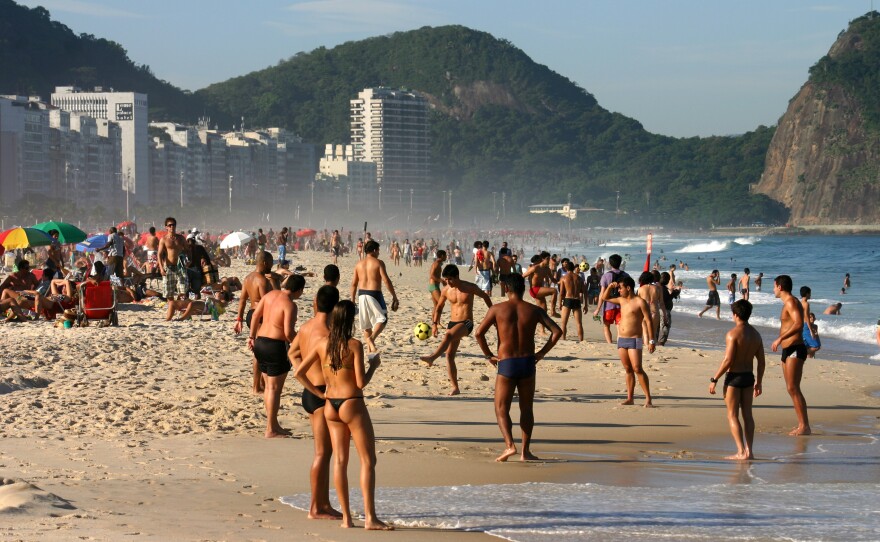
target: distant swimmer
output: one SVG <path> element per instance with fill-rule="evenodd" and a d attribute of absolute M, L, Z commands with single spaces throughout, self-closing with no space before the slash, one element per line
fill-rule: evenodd
<path fill-rule="evenodd" d="M 754 460 L 753 447 L 755 424 L 752 412 L 752 401 L 762 393 L 762 381 L 765 370 L 765 354 L 761 336 L 748 322 L 753 307 L 747 300 L 738 300 L 732 306 L 734 326 L 727 334 L 725 339 L 726 345 L 725 355 L 714 377 L 710 378 L 709 393 L 715 395 L 717 381 L 724 375 L 723 392 L 730 430 L 737 447 L 737 454 L 725 458 L 739 460 Z M 757 360 L 757 378 L 754 372 L 753 360 Z M 742 424 L 740 420 L 740 411 L 742 415 Z"/>
<path fill-rule="evenodd" d="M 811 434 L 806 401 L 801 390 L 801 384 L 804 363 L 807 358 L 807 348 L 803 341 L 802 335 L 804 319 L 802 306 L 791 293 L 792 287 L 791 277 L 787 275 L 779 275 L 774 280 L 774 296 L 783 301 L 783 306 L 780 317 L 781 323 L 779 336 L 772 343 L 771 350 L 776 353 L 781 347 L 781 359 L 785 382 L 798 419 L 798 426 L 788 434 L 794 436 Z"/>
<path fill-rule="evenodd" d="M 641 298 L 634 294 L 635 282 L 631 277 L 626 276 L 611 285 L 619 290 L 619 297 L 606 300 L 610 303 L 620 305 L 620 321 L 618 325 L 618 335 L 617 344 L 619 357 L 626 373 L 627 399 L 620 404 L 627 405 L 634 405 L 634 392 L 636 377 L 646 396 L 645 408 L 653 407 L 648 376 L 642 367 L 643 327 L 648 333 L 649 352 L 654 353 L 655 347 L 654 328 L 650 311 L 647 303 Z"/>
<path fill-rule="evenodd" d="M 834 304 L 830 305 L 824 310 L 823 314 L 830 315 L 841 315 L 842 303 L 839 302 Z"/>
<path fill-rule="evenodd" d="M 739 282 L 740 289 L 739 290 L 743 300 L 749 301 L 750 279 L 750 268 L 744 268 L 744 273 Z"/>
<path fill-rule="evenodd" d="M 755 280 L 755 283 L 756 291 L 760 292 L 761 290 L 763 277 L 763 273 L 759 273 Z"/>
<path fill-rule="evenodd" d="M 844 278 L 843 287 L 845 289 L 850 289 L 851 287 L 851 283 L 850 274 L 846 273 Z"/>
<path fill-rule="evenodd" d="M 475 333 L 475 337 L 483 353 L 490 364 L 497 368 L 494 401 L 496 418 L 505 443 L 505 451 L 494 460 L 504 462 L 518 452 L 512 436 L 512 421 L 510 417 L 510 410 L 514 393 L 518 395 L 522 441 L 521 461 L 539 459 L 529 451 L 534 423 L 533 405 L 536 381 L 536 364 L 545 357 L 562 336 L 562 330 L 550 317 L 545 310 L 523 300 L 525 282 L 522 276 L 512 273 L 507 279 L 507 301 L 492 305 Z M 539 323 L 551 331 L 550 337 L 539 351 L 535 351 L 535 333 Z M 497 328 L 498 340 L 497 354 L 491 353 L 485 335 L 493 325 Z"/>
<path fill-rule="evenodd" d="M 720 298 L 716 287 L 720 284 L 720 272 L 716 269 L 711 272 L 711 273 L 706 280 L 709 292 L 705 308 L 697 315 L 700 317 L 711 308 L 714 306 L 716 309 L 716 318 L 720 320 Z"/>

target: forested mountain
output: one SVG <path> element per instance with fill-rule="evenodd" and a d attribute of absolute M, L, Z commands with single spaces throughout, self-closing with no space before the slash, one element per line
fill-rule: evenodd
<path fill-rule="evenodd" d="M 783 221 L 788 214 L 782 205 L 765 196 L 749 193 L 749 185 L 759 180 L 773 129 L 761 127 L 742 136 L 676 139 L 648 133 L 637 121 L 603 109 L 589 92 L 545 66 L 537 64 L 513 44 L 461 26 L 428 27 L 296 54 L 279 65 L 216 84 L 190 95 L 151 74 L 149 67 L 132 62 L 119 44 L 90 35 L 77 35 L 40 8 L 27 9 L 9 0 L 0 0 L 0 94 L 38 94 L 47 98 L 56 85 L 101 86 L 148 93 L 152 119 L 191 123 L 205 113 L 227 130 L 244 115 L 248 126 L 278 126 L 291 129 L 313 144 L 349 142 L 349 102 L 363 88 L 380 85 L 413 89 L 426 94 L 432 104 L 432 157 L 437 190 L 453 189 L 470 212 L 491 206 L 491 192 L 506 192 L 508 213 L 522 211 L 533 203 L 563 203 L 571 192 L 573 204 L 614 210 L 619 191 L 622 216 L 597 219 L 606 222 L 657 223 L 697 226 Z"/>
<path fill-rule="evenodd" d="M 297 54 L 279 65 L 207 87 L 196 94 L 213 110 L 220 110 L 233 119 L 244 115 L 249 125 L 278 125 L 292 129 L 311 142 L 349 142 L 349 102 L 364 87 L 381 86 L 409 88 L 426 94 L 435 108 L 432 119 L 434 173 L 440 190 L 452 188 L 475 207 L 491 205 L 491 192 L 507 192 L 512 209 L 522 209 L 531 204 L 564 202 L 569 192 L 576 204 L 614 209 L 618 190 L 621 210 L 630 214 L 624 220 L 661 222 L 688 225 L 730 224 L 785 220 L 786 210 L 764 196 L 749 194 L 748 186 L 759 179 L 773 129 L 762 127 L 743 136 L 677 139 L 648 133 L 637 121 L 603 109 L 587 91 L 530 58 L 511 43 L 461 26 L 428 27 Z"/>
<path fill-rule="evenodd" d="M 37 95 L 47 101 L 56 86 L 74 85 L 89 90 L 97 86 L 123 91 L 133 91 L 149 94 L 150 120 L 164 120 L 177 119 L 194 123 L 203 112 L 201 105 L 193 97 L 167 82 L 157 79 L 146 65 L 138 65 L 128 58 L 126 51 L 120 44 L 88 34 L 75 35 L 66 25 L 50 19 L 50 13 L 42 7 L 28 8 L 9 0 L 0 0 L 0 94 Z"/>
<path fill-rule="evenodd" d="M 826 55 L 810 69 L 810 77 L 790 103 L 769 148 L 765 170 L 757 189 L 790 207 L 792 222 L 796 224 L 880 224 L 880 85 L 880 14 L 872 12 L 851 22 L 849 28 L 839 36 Z"/>

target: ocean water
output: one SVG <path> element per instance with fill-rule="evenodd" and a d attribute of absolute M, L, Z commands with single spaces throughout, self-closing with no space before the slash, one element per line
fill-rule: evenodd
<path fill-rule="evenodd" d="M 802 285 L 812 288 L 812 310 L 816 315 L 823 348 L 816 356 L 868 363 L 880 362 L 880 347 L 876 342 L 875 335 L 880 312 L 880 289 L 875 281 L 875 274 L 880 268 L 880 236 L 732 236 L 728 238 L 704 238 L 692 235 L 655 234 L 653 240 L 653 260 L 660 259 L 664 271 L 671 264 L 687 263 L 689 270 L 677 269 L 676 278 L 684 281 L 685 289 L 674 307 L 670 344 L 709 348 L 723 348 L 723 337 L 732 322 L 727 304 L 726 284 L 734 272 L 740 278 L 745 267 L 750 267 L 752 279 L 750 301 L 754 307 L 751 322 L 762 332 L 767 349 L 779 330 L 781 302 L 773 296 L 773 277 L 786 273 L 793 278 L 793 293 L 797 296 Z M 615 252 L 624 256 L 627 270 L 637 276 L 645 262 L 645 236 L 628 236 L 596 246 L 571 245 L 559 248 L 571 255 L 585 255 L 592 264 L 600 256 L 606 258 Z M 714 309 L 708 311 L 700 321 L 690 321 L 705 305 L 708 293 L 705 277 L 715 268 L 721 272 L 720 294 L 722 301 L 722 326 L 715 319 Z M 821 314 L 830 304 L 843 303 L 841 315 L 834 316 Z M 850 273 L 852 286 L 844 295 L 841 291 L 845 273 Z M 759 272 L 764 274 L 762 291 L 757 293 L 754 282 Z"/>
<path fill-rule="evenodd" d="M 589 540 L 646 542 L 660 540 L 714 541 L 721 540 L 758 541 L 880 541 L 880 491 L 876 435 L 863 434 L 819 444 L 747 464 L 714 460 L 658 461 L 627 477 L 655 483 L 638 487 L 584 482 L 394 488 L 378 487 L 376 499 L 380 518 L 401 526 L 458 529 L 483 532 L 517 542 L 563 542 Z M 280 498 L 283 503 L 306 511 L 310 495 L 299 494 Z M 673 481 L 651 474 L 661 470 L 676 462 Z M 354 513 L 362 511 L 362 496 L 352 487 L 351 500 Z M 792 438 L 781 438 L 780 447 L 791 446 Z"/>

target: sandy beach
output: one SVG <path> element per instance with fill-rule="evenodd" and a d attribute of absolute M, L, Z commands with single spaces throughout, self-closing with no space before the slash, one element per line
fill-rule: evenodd
<path fill-rule="evenodd" d="M 406 528 L 383 534 L 340 529 L 335 521 L 308 521 L 306 513 L 279 502 L 281 496 L 307 493 L 312 447 L 307 416 L 299 404 L 300 385 L 287 380 L 279 422 L 294 432 L 293 439 L 262 439 L 265 422 L 262 399 L 250 393 L 251 359 L 245 336 L 232 334 L 236 301 L 219 321 L 165 322 L 163 308 L 122 304 L 119 328 L 56 328 L 44 321 L 0 326 L 0 540 L 375 540 L 490 539 L 486 534 L 428 527 Z M 621 405 L 624 379 L 615 348 L 600 341 L 601 327 L 589 317 L 584 320 L 587 341 L 576 343 L 572 320 L 568 336 L 538 366 L 534 451 L 544 462 L 498 464 L 492 460 L 503 448 L 493 409 L 494 370 L 484 361 L 472 337 L 464 339 L 458 358 L 462 396 L 451 397 L 443 357 L 430 369 L 417 359 L 436 346 L 438 339 L 420 342 L 410 332 L 415 323 L 430 320 L 430 299 L 426 289 L 428 267 L 388 267 L 402 304 L 377 342 L 384 362 L 365 392 L 378 439 L 377 487 L 381 498 L 382 488 L 553 482 L 655 487 L 737 479 L 741 467 L 719 459 L 734 452 L 721 397 L 707 394 L 708 380 L 720 363 L 720 353 L 676 347 L 674 323 L 669 345 L 644 358 L 657 409 Z M 848 474 L 822 462 L 797 468 L 773 462 L 775 457 L 807 452 L 825 444 L 877 433 L 880 426 L 880 367 L 821 359 L 807 360 L 803 384 L 815 435 L 798 438 L 786 436 L 796 422 L 776 354 L 769 351 L 763 396 L 756 400 L 756 454 L 765 477 L 778 482 L 818 482 L 835 479 L 880 483 L 876 449 L 868 452 L 866 467 Z M 319 274 L 330 258 L 324 253 L 298 252 L 293 262 Z M 321 279 L 313 278 L 300 301 L 300 324 L 311 315 L 311 303 Z M 342 296 L 347 298 L 354 259 L 340 259 Z M 243 277 L 251 270 L 238 260 L 220 274 Z M 359 466 L 353 453 L 349 480 L 355 488 Z M 485 313 L 484 305 L 475 303 L 477 320 Z M 379 505 L 379 517 L 394 522 Z M 493 301 L 503 301 L 496 287 Z"/>

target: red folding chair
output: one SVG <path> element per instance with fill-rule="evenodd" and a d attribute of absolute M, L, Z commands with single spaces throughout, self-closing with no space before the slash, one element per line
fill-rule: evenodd
<path fill-rule="evenodd" d="M 80 285 L 80 300 L 77 321 L 80 326 L 84 325 L 90 320 L 106 320 L 112 325 L 118 325 L 117 305 L 115 289 L 110 281 L 103 281 L 96 284 L 86 281 Z"/>

